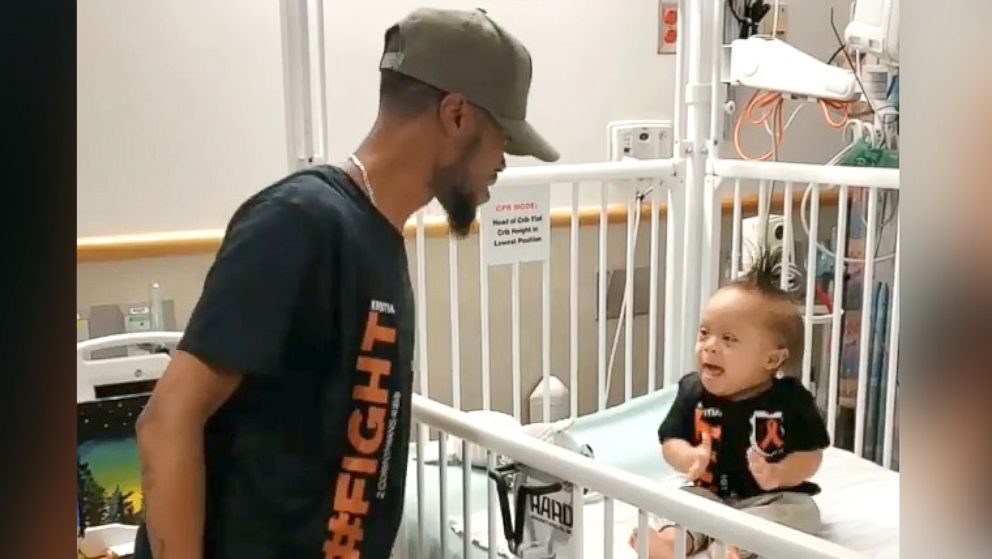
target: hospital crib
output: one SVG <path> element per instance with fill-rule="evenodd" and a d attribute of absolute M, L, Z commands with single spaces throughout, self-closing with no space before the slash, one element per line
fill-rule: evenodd
<path fill-rule="evenodd" d="M 688 259 L 682 249 L 686 194 L 675 161 L 608 163 L 507 172 L 502 184 L 543 183 L 571 191 L 572 205 L 567 217 L 568 235 L 552 246 L 551 261 L 567 262 L 567 309 L 555 304 L 550 262 L 540 263 L 540 283 L 528 288 L 541 294 L 541 320 L 520 320 L 528 290 L 521 287 L 521 264 L 502 269 L 480 267 L 481 323 L 467 324 L 458 307 L 465 301 L 456 267 L 473 268 L 458 250 L 486 239 L 448 240 L 448 262 L 424 257 L 429 250 L 421 217 L 414 234 L 418 305 L 420 309 L 417 395 L 414 399 L 415 438 L 411 455 L 405 525 L 397 545 L 397 557 L 508 557 L 494 491 L 484 471 L 463 458 L 483 448 L 490 463 L 501 454 L 572 482 L 575 499 L 586 504 L 575 508 L 575 532 L 586 557 L 635 557 L 627 542 L 632 529 L 649 530 L 649 515 L 657 515 L 767 557 L 898 557 L 898 474 L 893 471 L 899 324 L 898 222 L 882 244 L 880 225 L 879 201 L 898 190 L 898 171 L 795 164 L 718 160 L 702 194 L 701 253 Z M 837 436 L 843 382 L 853 385 L 854 451 L 829 448 L 817 480 L 825 490 L 817 498 L 824 515 L 824 539 L 816 538 L 684 495 L 676 489 L 680 479 L 660 459 L 655 431 L 673 399 L 677 379 L 692 368 L 692 334 L 678 301 L 686 281 L 701 281 L 703 296 L 740 271 L 743 252 L 741 222 L 749 212 L 765 219 L 773 207 L 781 210 L 785 223 L 784 262 L 805 262 L 800 279 L 806 348 L 801 377 L 808 387 L 819 382 L 830 436 Z M 570 433 L 597 452 L 594 460 L 494 428 L 462 409 L 493 409 L 492 382 L 510 376 L 512 400 L 501 409 L 523 420 L 521 339 L 541 340 L 539 384 L 560 371 L 568 372 Z M 648 316 L 635 319 L 632 303 L 624 306 L 616 328 L 604 320 L 581 321 L 582 261 L 594 260 L 599 293 L 605 292 L 611 235 L 621 234 L 610 223 L 609 190 L 628 193 L 622 255 L 626 271 L 646 260 L 650 274 Z M 889 348 L 883 406 L 882 466 L 865 458 L 867 401 L 873 344 Z M 512 359 L 508 367 L 492 368 L 493 337 L 486 304 L 489 276 L 509 272 L 510 341 L 502 340 Z M 882 268 L 892 283 L 890 310 L 875 318 L 873 304 L 863 303 L 857 330 L 844 334 L 844 299 L 854 294 L 864 302 L 874 301 L 876 271 Z M 446 329 L 434 332 L 425 326 L 433 314 L 444 314 L 443 304 L 428 304 L 426 269 L 451 275 Z M 581 223 L 591 210 L 578 205 L 581 187 L 599 191 L 597 250 L 588 250 L 581 239 L 590 236 Z M 434 375 L 426 346 L 449 332 L 450 361 L 444 375 Z M 866 228 L 864 257 L 847 256 L 848 223 Z M 841 378 L 844 340 L 856 340 L 856 379 Z M 847 295 L 846 274 L 863 261 L 860 292 Z M 552 359 L 552 338 L 566 330 L 567 358 Z M 829 295 L 817 287 L 819 269 L 829 265 L 833 285 Z M 550 415 L 549 390 L 545 390 L 535 422 L 559 419 Z M 613 366 L 613 343 L 623 333 L 622 367 Z M 593 363 L 580 357 L 584 339 L 594 339 Z M 853 197 L 863 200 L 866 214 L 847 215 Z M 469 379 L 466 361 L 477 361 L 481 379 Z M 605 298 L 594 294 L 597 317 L 606 317 Z M 612 370 L 622 370 L 622 386 L 610 387 Z M 886 322 L 887 334 L 879 341 L 874 324 Z M 824 295 L 833 303 L 827 312 L 816 300 Z M 800 221 L 812 232 L 812 243 L 801 235 Z M 891 254 L 879 255 L 881 245 L 897 247 Z M 822 352 L 811 351 L 817 338 L 822 338 Z M 798 278 L 782 274 L 783 287 Z M 632 275 L 627 273 L 625 291 L 631 292 Z M 742 193 L 756 189 L 758 202 Z M 814 366 L 815 353 L 822 353 L 822 365 Z M 806 245 L 792 252 L 791 241 Z M 641 237 L 648 254 L 637 249 Z M 643 214 L 647 232 L 638 229 Z"/>

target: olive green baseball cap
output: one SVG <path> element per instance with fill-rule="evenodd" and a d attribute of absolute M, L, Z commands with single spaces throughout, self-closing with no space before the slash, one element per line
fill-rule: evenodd
<path fill-rule="evenodd" d="M 526 121 L 527 101 L 532 75 L 532 61 L 529 53 L 522 43 L 491 19 L 484 10 L 465 11 L 422 8 L 411 13 L 387 32 L 387 40 L 394 33 L 398 35 L 398 50 L 383 53 L 379 69 L 395 71 L 449 93 L 459 93 L 472 103 L 488 111 L 503 128 L 508 139 L 505 151 L 511 155 L 532 156 L 547 162 L 556 161 L 560 154 Z"/>

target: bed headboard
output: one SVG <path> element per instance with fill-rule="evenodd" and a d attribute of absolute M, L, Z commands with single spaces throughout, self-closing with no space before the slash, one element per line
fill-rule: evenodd
<path fill-rule="evenodd" d="M 169 362 L 169 356 L 167 352 L 177 345 L 181 337 L 180 332 L 146 332 L 108 336 L 77 343 L 77 404 L 94 401 L 102 396 L 123 395 L 139 392 L 147 392 L 140 387 L 150 385 L 161 376 Z M 91 359 L 91 353 L 95 350 L 119 347 L 138 347 L 146 353 L 111 359 Z"/>

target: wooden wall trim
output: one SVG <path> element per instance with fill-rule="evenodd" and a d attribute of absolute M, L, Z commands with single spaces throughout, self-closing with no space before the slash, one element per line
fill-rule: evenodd
<path fill-rule="evenodd" d="M 224 229 L 208 230 L 88 237 L 77 238 L 77 263 L 103 262 L 216 253 L 223 238 Z M 425 234 L 429 239 L 448 236 L 448 225 L 442 217 L 431 216 L 425 222 Z M 551 209 L 551 227 L 556 228 L 568 228 L 571 223 L 571 207 Z M 579 226 L 599 225 L 601 210 L 599 206 L 579 208 Z M 627 218 L 627 204 L 618 204 L 607 207 L 607 222 L 611 224 L 625 223 Z M 757 211 L 758 199 L 756 195 L 742 196 L 741 206 L 744 213 L 753 213 Z M 824 191 L 821 195 L 821 206 L 831 206 L 837 204 L 837 193 Z M 725 215 L 732 211 L 733 197 L 725 197 L 721 203 Z M 416 233 L 415 221 L 410 220 L 403 233 L 407 237 L 414 237 Z M 641 212 L 642 222 L 651 218 L 651 208 L 649 204 L 643 204 Z M 784 194 L 778 194 L 773 197 L 773 207 L 781 208 L 784 200 Z M 798 209 L 802 193 L 797 193 L 794 198 L 794 209 Z M 669 209 L 664 203 L 660 208 L 660 216 L 666 216 Z M 478 233 L 477 221 L 472 228 L 473 233 Z"/>

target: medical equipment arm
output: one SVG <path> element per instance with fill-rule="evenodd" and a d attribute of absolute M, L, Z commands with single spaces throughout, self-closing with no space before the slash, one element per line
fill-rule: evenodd
<path fill-rule="evenodd" d="M 203 546 L 205 494 L 204 427 L 209 418 L 233 393 L 240 383 L 240 375 L 216 370 L 188 353 L 177 351 L 162 377 L 158 382 L 146 408 L 137 421 L 137 433 L 148 538 L 155 559 L 199 559 L 203 557 Z"/>

